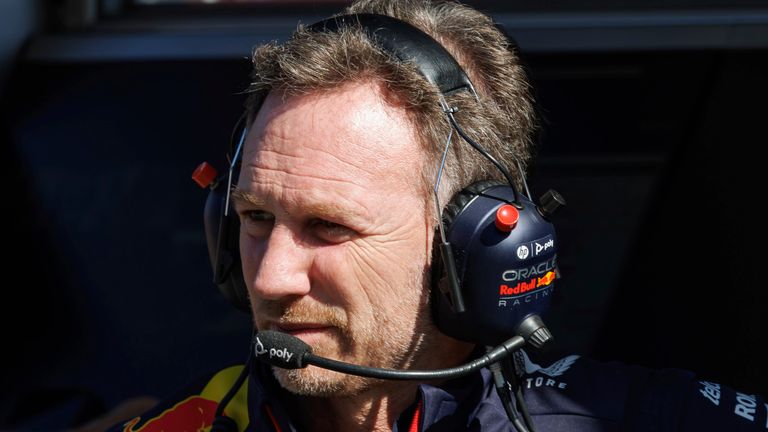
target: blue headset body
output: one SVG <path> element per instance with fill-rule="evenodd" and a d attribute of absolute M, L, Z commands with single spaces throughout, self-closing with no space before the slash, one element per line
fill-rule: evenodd
<path fill-rule="evenodd" d="M 485 345 L 495 345 L 520 332 L 521 323 L 533 315 L 543 316 L 548 310 L 557 275 L 557 239 L 549 215 L 565 202 L 555 191 L 548 191 L 538 207 L 531 198 L 517 192 L 513 182 L 483 181 L 468 186 L 453 197 L 443 210 L 441 219 L 445 236 L 436 231 L 432 275 L 432 311 L 434 320 L 441 332 L 458 339 Z M 335 31 L 349 25 L 359 25 L 379 47 L 402 61 L 414 63 L 427 80 L 439 88 L 443 95 L 458 91 L 474 91 L 469 78 L 452 56 L 430 36 L 409 24 L 390 17 L 370 14 L 340 16 L 319 22 L 307 28 L 311 31 Z M 226 298 L 241 311 L 251 312 L 239 254 L 239 221 L 234 211 L 227 211 L 229 189 L 237 174 L 223 177 L 212 183 L 205 206 L 204 219 L 209 255 L 214 271 L 214 281 Z M 510 211 L 517 216 L 516 223 L 508 224 L 504 211 Z M 464 137 L 463 132 L 448 112 L 455 129 Z M 232 168 L 237 166 L 236 156 Z"/>

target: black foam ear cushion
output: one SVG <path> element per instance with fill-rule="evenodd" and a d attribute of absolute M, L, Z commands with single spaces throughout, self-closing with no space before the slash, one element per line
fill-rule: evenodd
<path fill-rule="evenodd" d="M 238 217 L 230 210 L 230 214 L 224 218 L 226 225 L 221 231 L 222 241 L 220 241 L 219 252 L 217 266 L 217 284 L 220 290 L 227 300 L 238 309 L 246 313 L 250 313 L 250 303 L 246 285 L 244 280 L 241 257 L 239 249 L 239 237 L 240 225 Z"/>
<path fill-rule="evenodd" d="M 212 188 L 206 201 L 204 216 L 204 222 L 207 246 L 214 275 L 214 282 L 227 300 L 237 308 L 245 312 L 250 312 L 250 304 L 243 275 L 239 250 L 239 220 L 232 210 L 228 215 L 224 214 L 226 202 L 226 179 L 219 179 Z"/>
<path fill-rule="evenodd" d="M 474 183 L 466 187 L 454 195 L 450 201 L 444 208 L 441 216 L 443 223 L 444 229 L 447 233 L 455 219 L 473 198 L 491 187 L 502 185 L 507 185 L 507 183 L 497 180 L 482 180 Z M 445 268 L 439 246 L 442 241 L 438 227 L 435 227 L 435 234 L 433 239 L 431 267 L 431 288 L 432 304 L 434 308 L 438 300 L 435 296 L 441 293 L 447 296 L 447 288 L 442 281 L 446 278 Z"/>
<path fill-rule="evenodd" d="M 456 194 L 444 208 L 442 214 L 442 220 L 445 231 L 448 231 L 454 219 L 474 197 L 486 190 L 494 186 L 507 185 L 505 182 L 497 180 L 482 180 L 474 183 L 466 187 Z"/>
<path fill-rule="evenodd" d="M 250 302 L 242 271 L 241 263 L 238 257 L 237 262 L 232 271 L 226 283 L 218 286 L 230 303 L 243 312 L 251 313 Z"/>

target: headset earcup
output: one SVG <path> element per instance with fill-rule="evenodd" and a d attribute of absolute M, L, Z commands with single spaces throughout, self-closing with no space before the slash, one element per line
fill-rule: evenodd
<path fill-rule="evenodd" d="M 445 269 L 448 264 L 440 262 L 440 254 L 433 253 L 432 310 L 434 320 L 440 331 L 454 338 L 482 345 L 497 345 L 517 333 L 522 322 L 531 315 L 543 315 L 548 308 L 556 274 L 556 243 L 554 226 L 541 215 L 536 205 L 525 197 L 516 193 L 508 184 L 471 185 L 459 193 L 442 216 L 450 223 L 445 227 L 447 240 L 451 245 L 454 257 L 452 264 L 457 275 L 465 308 L 464 312 L 457 312 L 452 308 L 450 299 L 445 293 Z M 514 202 L 519 214 L 517 225 L 509 231 L 498 227 L 496 214 L 500 207 Z"/>
<path fill-rule="evenodd" d="M 211 189 L 206 201 L 204 213 L 204 222 L 208 252 L 214 275 L 214 282 L 224 296 L 230 303 L 243 312 L 250 313 L 250 304 L 243 275 L 239 247 L 239 221 L 234 211 L 230 211 L 228 215 L 225 215 L 226 196 L 226 182 L 218 181 Z"/>
<path fill-rule="evenodd" d="M 436 227 L 433 239 L 431 267 L 431 308 L 434 322 L 444 322 L 453 320 L 454 309 L 450 296 L 445 265 L 443 261 L 439 246 L 442 241 L 439 228 Z M 491 187 L 507 184 L 497 180 L 485 180 L 471 184 L 454 195 L 450 201 L 444 207 L 441 215 L 444 231 L 449 232 L 454 219 L 474 197 Z M 463 251 L 454 250 L 454 258 L 459 262 L 463 257 Z"/>
<path fill-rule="evenodd" d="M 472 184 L 455 194 L 443 209 L 441 217 L 445 232 L 449 231 L 454 219 L 473 198 L 487 189 L 494 186 L 505 185 L 505 183 L 495 180 L 484 180 Z M 445 289 L 442 290 L 437 286 L 441 280 L 445 278 L 445 267 L 439 249 L 439 245 L 441 241 L 439 227 L 436 227 L 433 240 L 432 255 L 432 278 L 433 292 L 437 292 L 441 291 L 445 293 Z"/>
<path fill-rule="evenodd" d="M 472 184 L 458 192 L 444 208 L 442 214 L 443 226 L 447 233 L 454 219 L 474 197 L 490 187 L 504 185 L 507 183 L 495 180 L 484 180 Z"/>

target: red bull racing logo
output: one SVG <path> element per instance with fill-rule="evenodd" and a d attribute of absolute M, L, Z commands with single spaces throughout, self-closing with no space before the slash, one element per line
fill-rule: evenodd
<path fill-rule="evenodd" d="M 197 432 L 209 430 L 213 422 L 218 403 L 198 396 L 192 396 L 180 402 L 169 409 L 164 411 L 158 416 L 149 420 L 139 427 L 135 429 L 133 428 L 141 421 L 140 417 L 135 418 L 128 422 L 124 425 L 123 432 L 161 432 L 166 431 L 193 432 Z"/>
<path fill-rule="evenodd" d="M 541 277 L 534 277 L 527 281 L 522 281 L 512 287 L 505 284 L 500 285 L 499 294 L 501 296 L 516 296 L 525 294 L 540 288 L 549 286 L 555 278 L 555 271 L 549 271 Z"/>
<path fill-rule="evenodd" d="M 501 308 L 511 307 L 515 307 L 525 303 L 529 303 L 538 301 L 548 296 L 552 293 L 554 286 L 553 282 L 557 276 L 555 265 L 555 256 L 549 260 L 534 266 L 506 271 L 502 276 L 503 280 L 509 283 L 499 285 L 499 298 L 497 306 Z"/>
<path fill-rule="evenodd" d="M 233 366 L 217 373 L 205 386 L 201 392 L 190 396 L 155 416 L 143 421 L 141 417 L 137 417 L 130 420 L 123 425 L 122 432 L 197 432 L 210 431 L 214 420 L 218 404 L 242 370 L 243 366 Z M 224 414 L 234 419 L 238 426 L 238 430 L 242 431 L 248 423 L 247 406 L 247 383 L 238 390 L 238 391 L 227 407 Z"/>

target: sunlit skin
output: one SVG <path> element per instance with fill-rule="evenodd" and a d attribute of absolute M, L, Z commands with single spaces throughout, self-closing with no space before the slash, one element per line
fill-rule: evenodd
<path fill-rule="evenodd" d="M 241 222 L 240 248 L 256 328 L 288 332 L 310 344 L 317 354 L 348 362 L 380 367 L 432 369 L 457 365 L 467 358 L 472 347 L 439 333 L 431 321 L 428 306 L 428 285 L 425 274 L 429 266 L 434 219 L 428 209 L 420 174 L 424 156 L 404 110 L 397 103 L 382 97 L 382 86 L 372 82 L 351 83 L 333 90 L 293 96 L 272 92 L 259 112 L 246 139 L 242 167 L 234 199 Z M 292 371 L 276 369 L 274 373 L 283 387 L 302 396 L 303 410 L 313 420 L 304 425 L 313 430 L 389 430 L 400 412 L 414 401 L 417 383 L 371 381 L 311 367 Z"/>

